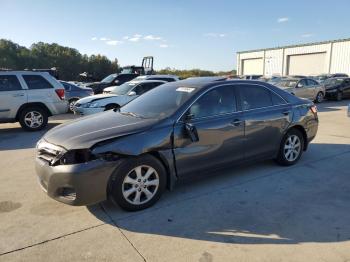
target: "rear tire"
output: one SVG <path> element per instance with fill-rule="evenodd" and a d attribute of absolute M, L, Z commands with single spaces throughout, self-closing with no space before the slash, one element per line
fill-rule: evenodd
<path fill-rule="evenodd" d="M 283 138 L 281 142 L 279 152 L 277 157 L 276 160 L 277 163 L 284 166 L 290 166 L 296 164 L 299 160 L 302 155 L 304 147 L 304 139 L 302 134 L 299 130 L 295 129 L 290 129 L 287 133 Z"/>
<path fill-rule="evenodd" d="M 109 193 L 113 201 L 126 211 L 137 211 L 142 210 L 151 206 L 159 200 L 166 187 L 166 171 L 162 163 L 154 157 L 150 155 L 145 155 L 138 157 L 125 159 L 123 163 L 122 163 L 111 177 Z"/>
<path fill-rule="evenodd" d="M 22 110 L 22 111 L 19 116 L 19 122 L 22 128 L 27 131 L 37 131 L 41 130 L 47 126 L 48 120 L 48 114 L 46 110 L 40 107 L 29 107 Z"/>
<path fill-rule="evenodd" d="M 319 92 L 316 97 L 315 101 L 316 103 L 320 103 L 323 102 L 324 98 L 324 96 L 323 92 Z"/>

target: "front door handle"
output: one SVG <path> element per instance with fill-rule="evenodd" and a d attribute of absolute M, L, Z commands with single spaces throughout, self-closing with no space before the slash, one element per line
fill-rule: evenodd
<path fill-rule="evenodd" d="M 22 93 L 17 93 L 19 94 L 14 94 L 13 97 L 23 97 L 25 95 Z"/>
<path fill-rule="evenodd" d="M 235 126 L 240 126 L 240 124 L 244 121 L 238 120 L 240 119 L 236 119 L 232 121 L 232 125 Z"/>
<path fill-rule="evenodd" d="M 287 115 L 286 116 L 290 114 L 292 112 L 288 110 L 287 111 L 283 111 L 283 115 Z"/>

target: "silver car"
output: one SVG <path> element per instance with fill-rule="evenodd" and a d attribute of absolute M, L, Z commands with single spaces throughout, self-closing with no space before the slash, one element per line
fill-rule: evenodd
<path fill-rule="evenodd" d="M 324 99 L 325 95 L 325 86 L 321 85 L 316 81 L 310 78 L 285 78 L 287 79 L 282 79 L 276 83 L 274 84 L 278 87 L 298 97 L 308 99 L 317 103 L 321 103 Z"/>

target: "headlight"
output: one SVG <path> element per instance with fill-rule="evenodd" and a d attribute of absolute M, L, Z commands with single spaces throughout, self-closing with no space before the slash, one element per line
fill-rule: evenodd
<path fill-rule="evenodd" d="M 96 159 L 96 157 L 92 155 L 89 149 L 79 149 L 77 150 L 71 150 L 65 153 L 60 159 L 60 164 L 65 165 L 76 164 L 89 162 L 90 161 Z"/>
<path fill-rule="evenodd" d="M 95 108 L 100 107 L 100 104 L 98 103 L 85 103 L 87 104 L 83 104 L 82 107 L 85 108 Z"/>
<path fill-rule="evenodd" d="M 331 90 L 326 90 L 326 92 L 333 93 L 333 92 L 337 92 L 337 90 L 335 89 L 329 89 Z"/>

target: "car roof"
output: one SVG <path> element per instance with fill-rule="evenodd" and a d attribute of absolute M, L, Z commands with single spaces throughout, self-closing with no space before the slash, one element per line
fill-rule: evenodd
<path fill-rule="evenodd" d="M 178 79 L 179 77 L 175 75 L 164 75 L 158 74 L 156 75 L 146 75 L 138 76 L 138 78 L 145 78 L 145 79 L 158 77 L 160 78 L 164 77 L 165 78 L 173 78 Z"/>
<path fill-rule="evenodd" d="M 136 84 L 145 83 L 168 83 L 167 81 L 159 80 L 150 80 L 144 79 L 146 80 L 132 80 L 127 83 L 138 83 Z"/>

